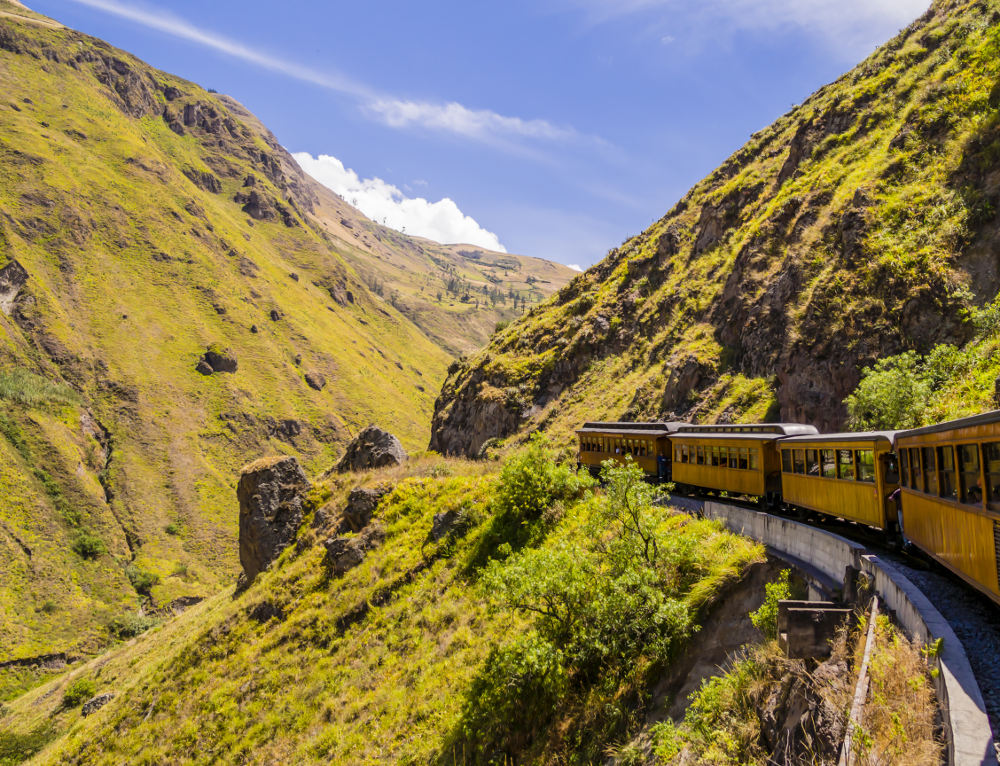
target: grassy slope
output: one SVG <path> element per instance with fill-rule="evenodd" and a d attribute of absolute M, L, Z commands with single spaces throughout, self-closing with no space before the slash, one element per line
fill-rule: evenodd
<path fill-rule="evenodd" d="M 879 357 L 910 348 L 923 352 L 939 342 L 961 343 L 969 337 L 968 308 L 993 300 L 1000 286 L 996 256 L 1000 186 L 996 166 L 1000 143 L 997 3 L 936 2 L 929 13 L 857 67 L 760 132 L 643 234 L 632 238 L 542 306 L 494 338 L 489 346 L 449 376 L 436 410 L 432 447 L 472 455 L 486 439 L 546 427 L 565 438 L 580 421 L 593 418 L 676 416 L 698 420 L 801 419 L 827 429 L 842 427 L 847 412 L 842 403 L 858 382 L 860 368 Z M 979 410 L 992 392 L 991 384 L 956 403 L 950 415 Z M 476 418 L 490 403 L 500 403 L 493 419 Z"/>
<path fill-rule="evenodd" d="M 326 577 L 321 561 L 324 550 L 307 520 L 296 544 L 241 597 L 225 592 L 146 635 L 10 703 L 2 725 L 10 733 L 26 734 L 52 724 L 59 736 L 34 763 L 282 762 L 313 763 L 452 762 L 449 749 L 467 689 L 492 647 L 524 633 L 531 624 L 520 616 L 488 610 L 467 562 L 475 559 L 481 536 L 489 529 L 487 508 L 496 486 L 495 464 L 424 458 L 405 468 L 354 477 L 317 494 L 339 508 L 354 482 L 397 484 L 376 515 L 387 525 L 387 542 L 342 578 Z M 704 576 L 689 596 L 693 604 L 703 603 L 762 554 L 757 546 L 706 524 L 694 557 Z M 535 746 L 532 756 L 544 760 L 574 751 L 564 734 L 611 705 L 631 704 L 624 689 L 586 692 Z M 60 709 L 63 692 L 76 678 L 93 678 L 98 692 L 113 691 L 117 697 L 97 715 L 82 719 L 78 711 Z M 449 549 L 426 542 L 434 514 L 464 508 L 481 521 Z M 569 508 L 544 545 L 577 538 L 584 502 Z M 255 620 L 249 613 L 265 602 L 282 616 Z M 357 621 L 344 627 L 344 618 L 367 604 L 371 608 Z"/>
<path fill-rule="evenodd" d="M 148 67 L 129 55 L 68 29 L 25 22 L 21 8 L 0 1 L 0 70 L 0 267 L 15 258 L 31 275 L 13 316 L 0 313 L 0 373 L 22 366 L 70 384 L 83 395 L 79 404 L 28 407 L 0 399 L 0 412 L 27 441 L 23 456 L 1 435 L 0 525 L 0 660 L 54 651 L 94 650 L 110 614 L 138 607 L 139 600 L 122 571 L 129 561 L 161 578 L 152 595 L 159 606 L 180 595 L 207 595 L 236 575 L 234 487 L 238 466 L 268 450 L 295 454 L 314 472 L 329 467 L 350 435 L 374 420 L 391 428 L 410 450 L 425 445 L 432 398 L 452 357 L 405 316 L 368 289 L 357 272 L 360 256 L 345 257 L 312 225 L 310 183 L 269 135 L 229 100 Z M 291 222 L 252 220 L 233 199 L 249 175 L 265 197 L 291 211 Z M 240 367 L 233 375 L 201 376 L 193 368 L 209 343 L 234 351 Z M 107 552 L 88 562 L 69 550 L 80 528 L 99 535 Z M 217 112 L 223 125 L 214 132 L 181 120 L 187 103 Z M 197 186 L 182 173 L 186 169 L 215 175 L 221 188 L 216 194 Z M 100 442 L 82 421 L 98 423 L 108 431 L 111 459 L 106 462 Z M 329 384 L 320 393 L 305 385 L 305 372 L 322 372 Z M 342 305 L 331 297 L 330 284 L 351 292 L 356 300 Z M 180 135 L 169 127 L 164 111 L 181 124 Z M 55 484 L 42 486 L 35 469 L 50 476 Z M 68 497 L 72 515 L 55 501 Z M 113 493 L 107 500 L 99 477 Z"/>

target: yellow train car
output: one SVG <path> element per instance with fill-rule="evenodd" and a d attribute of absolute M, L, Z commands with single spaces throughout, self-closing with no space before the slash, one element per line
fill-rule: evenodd
<path fill-rule="evenodd" d="M 1000 604 L 1000 580 L 997 573 L 1000 560 L 1000 410 L 989 413 L 899 433 L 895 439 L 901 472 L 903 531 L 908 540 Z"/>
<path fill-rule="evenodd" d="M 579 440 L 578 467 L 586 466 L 595 477 L 600 471 L 602 462 L 609 459 L 624 463 L 629 457 L 652 479 L 669 482 L 671 473 L 669 437 L 685 424 L 676 422 L 586 422 L 582 428 L 576 431 Z"/>
<path fill-rule="evenodd" d="M 776 447 L 778 441 L 791 434 L 816 434 L 816 428 L 799 424 L 742 424 L 718 426 L 684 426 L 670 437 L 673 454 L 672 479 L 676 484 L 703 490 L 725 491 L 730 494 L 775 499 L 780 498 L 780 463 Z"/>
<path fill-rule="evenodd" d="M 893 447 L 895 432 L 869 432 L 790 437 L 780 442 L 782 495 L 786 504 L 853 521 L 882 530 L 895 530 L 897 526 L 897 503 L 889 497 L 899 488 L 899 477 Z"/>

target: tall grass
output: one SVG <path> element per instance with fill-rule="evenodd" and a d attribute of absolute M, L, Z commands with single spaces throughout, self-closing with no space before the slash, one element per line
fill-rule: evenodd
<path fill-rule="evenodd" d="M 80 395 L 64 383 L 49 380 L 22 367 L 15 367 L 9 370 L 0 371 L 0 399 L 28 406 L 35 406 L 47 403 L 78 404 L 82 401 Z"/>

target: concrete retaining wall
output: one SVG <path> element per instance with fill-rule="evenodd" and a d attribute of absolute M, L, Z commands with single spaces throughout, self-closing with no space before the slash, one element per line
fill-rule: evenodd
<path fill-rule="evenodd" d="M 844 583 L 850 570 L 867 572 L 874 581 L 876 590 L 886 607 L 894 612 L 896 620 L 911 638 L 928 644 L 943 638 L 941 651 L 936 660 L 939 672 L 935 680 L 948 742 L 948 763 L 957 766 L 995 766 L 997 762 L 992 735 L 982 696 L 962 645 L 948 623 L 917 587 L 889 562 L 868 553 L 863 546 L 834 534 L 784 518 L 722 503 L 696 501 L 705 517 L 721 520 L 728 529 L 757 540 L 781 557 L 804 561 L 833 583 Z M 698 510 L 688 501 L 677 498 L 675 504 L 687 510 Z"/>

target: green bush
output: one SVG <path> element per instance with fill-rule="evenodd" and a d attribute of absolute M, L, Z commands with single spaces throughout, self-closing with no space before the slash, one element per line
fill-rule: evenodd
<path fill-rule="evenodd" d="M 97 536 L 87 530 L 79 530 L 71 543 L 71 549 L 81 557 L 85 559 L 95 559 L 104 552 L 105 548 L 103 541 Z"/>
<path fill-rule="evenodd" d="M 168 535 L 175 536 L 180 536 L 182 529 L 178 522 L 170 522 L 165 526 L 164 530 Z"/>
<path fill-rule="evenodd" d="M 123 640 L 135 637 L 145 632 L 157 624 L 157 620 L 137 612 L 117 616 L 112 619 L 108 625 L 108 629 L 113 636 L 119 640 Z"/>
<path fill-rule="evenodd" d="M 143 570 L 134 564 L 128 564 L 125 569 L 125 573 L 133 587 L 137 592 L 143 595 L 149 596 L 151 588 L 159 583 L 160 579 L 158 575 Z"/>
<path fill-rule="evenodd" d="M 51 721 L 47 721 L 40 724 L 28 733 L 22 734 L 0 728 L 0 766 L 12 766 L 23 763 L 42 750 L 59 732 Z"/>
<path fill-rule="evenodd" d="M 77 707 L 95 696 L 96 692 L 96 685 L 93 680 L 86 678 L 79 678 L 71 684 L 66 690 L 63 697 L 63 705 L 68 708 Z"/>
<path fill-rule="evenodd" d="M 494 648 L 470 687 L 462 713 L 462 732 L 464 739 L 473 750 L 473 759 L 490 762 L 507 757 L 518 751 L 530 742 L 531 734 L 545 724 L 568 688 L 568 678 L 561 651 L 533 632 L 502 647 Z"/>
<path fill-rule="evenodd" d="M 767 638 L 772 639 L 777 638 L 777 626 L 778 602 L 791 598 L 791 589 L 789 583 L 790 570 L 785 569 L 780 572 L 778 580 L 765 584 L 765 599 L 761 606 L 749 614 L 753 625 L 764 633 Z"/>
<path fill-rule="evenodd" d="M 495 495 L 491 506 L 492 518 L 473 553 L 470 563 L 474 567 L 482 565 L 490 556 L 502 551 L 513 551 L 539 542 L 555 520 L 551 514 L 545 515 L 559 503 L 576 499 L 597 483 L 586 471 L 577 472 L 574 467 L 556 462 L 554 454 L 544 436 L 535 433 L 526 449 L 508 459 L 501 470 Z"/>

